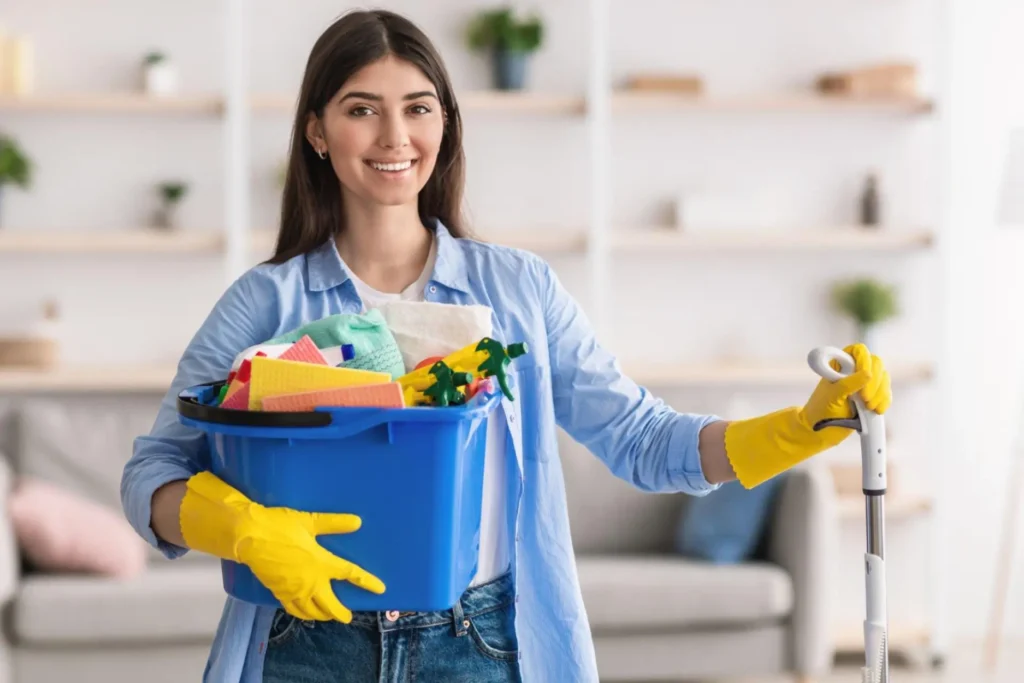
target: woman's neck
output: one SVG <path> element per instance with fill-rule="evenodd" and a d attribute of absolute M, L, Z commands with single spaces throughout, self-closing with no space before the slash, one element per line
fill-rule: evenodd
<path fill-rule="evenodd" d="M 420 220 L 416 205 L 362 207 L 354 202 L 348 202 L 345 228 L 336 238 L 337 249 L 341 257 L 356 276 L 371 287 L 383 292 L 401 292 L 421 275 L 431 248 L 432 236 Z"/>

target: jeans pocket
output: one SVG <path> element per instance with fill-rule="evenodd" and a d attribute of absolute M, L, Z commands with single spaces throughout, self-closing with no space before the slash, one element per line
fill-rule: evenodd
<path fill-rule="evenodd" d="M 277 646 L 291 639 L 296 633 L 298 628 L 301 624 L 300 620 L 282 610 L 278 610 L 275 614 L 273 619 L 268 637 L 268 647 Z"/>
<path fill-rule="evenodd" d="M 480 614 L 466 617 L 469 622 L 468 631 L 479 651 L 489 658 L 501 661 L 515 661 L 519 659 L 519 648 L 515 628 L 515 611 L 513 602 L 509 602 L 506 606 Z"/>

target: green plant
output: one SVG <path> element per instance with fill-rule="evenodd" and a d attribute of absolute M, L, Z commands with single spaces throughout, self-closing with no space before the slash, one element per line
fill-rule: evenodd
<path fill-rule="evenodd" d="M 159 191 L 164 202 L 169 205 L 174 204 L 182 199 L 188 189 L 186 184 L 182 182 L 164 182 L 159 185 Z"/>
<path fill-rule="evenodd" d="M 164 53 L 157 51 L 152 51 L 147 54 L 144 58 L 144 62 L 147 66 L 159 64 L 167 59 L 166 55 Z"/>
<path fill-rule="evenodd" d="M 14 184 L 24 189 L 30 186 L 32 178 L 32 163 L 13 139 L 8 137 L 0 137 L 0 186 L 7 184 Z"/>
<path fill-rule="evenodd" d="M 897 298 L 895 288 L 872 279 L 865 278 L 836 284 L 833 293 L 834 303 L 839 310 L 852 318 L 862 327 L 877 324 L 895 316 L 898 312 Z"/>
<path fill-rule="evenodd" d="M 477 50 L 489 48 L 517 52 L 530 52 L 539 48 L 543 40 L 543 24 L 538 16 L 519 17 L 509 6 L 495 9 L 482 11 L 471 20 L 468 27 L 467 38 L 470 47 Z"/>

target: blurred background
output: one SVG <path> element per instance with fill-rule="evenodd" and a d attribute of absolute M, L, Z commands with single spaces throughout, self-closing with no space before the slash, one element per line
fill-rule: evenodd
<path fill-rule="evenodd" d="M 866 341 L 891 369 L 896 399 L 888 418 L 890 466 L 886 541 L 891 652 L 901 680 L 978 680 L 1024 667 L 1012 644 L 1024 641 L 1024 569 L 1016 504 L 1024 369 L 1021 365 L 1021 253 L 1024 99 L 1015 83 L 1024 11 L 1010 0 L 552 0 L 510 6 L 473 0 L 390 0 L 374 5 L 402 12 L 422 26 L 444 55 L 463 113 L 468 164 L 467 213 L 479 237 L 534 251 L 552 264 L 630 376 L 682 411 L 746 417 L 804 401 L 817 380 L 804 361 L 812 347 Z M 320 0 L 90 0 L 8 0 L 0 5 L 0 446 L 7 464 L 3 589 L 7 613 L 3 642 L 11 681 L 198 681 L 224 600 L 217 563 L 193 555 L 171 564 L 144 548 L 122 520 L 118 482 L 134 436 L 148 432 L 182 350 L 228 283 L 272 252 L 296 92 L 309 50 L 322 29 L 351 5 Z M 754 494 L 728 487 L 697 504 L 680 496 L 646 496 L 611 478 L 600 461 L 564 437 L 561 451 L 584 595 L 607 680 L 860 680 L 846 665 L 862 657 L 864 512 L 857 438 Z M 477 44 L 467 30 L 474 21 L 494 22 L 498 44 Z"/>

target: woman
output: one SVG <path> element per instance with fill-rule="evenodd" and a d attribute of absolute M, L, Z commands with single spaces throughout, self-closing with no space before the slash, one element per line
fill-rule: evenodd
<path fill-rule="evenodd" d="M 228 599 L 207 669 L 207 681 L 474 681 L 598 681 L 593 649 L 577 582 L 556 443 L 556 423 L 603 460 L 616 475 L 645 490 L 701 495 L 734 478 L 751 487 L 848 437 L 847 428 L 813 429 L 819 421 L 849 415 L 848 399 L 859 391 L 870 407 L 884 413 L 890 402 L 889 377 L 880 360 L 860 345 L 850 346 L 858 371 L 839 383 L 820 382 L 806 405 L 739 422 L 675 412 L 622 374 L 614 357 L 597 343 L 583 314 L 544 261 L 525 252 L 466 239 L 460 215 L 464 170 L 460 113 L 444 65 L 427 38 L 408 21 L 390 12 L 349 13 L 329 28 L 314 45 L 304 77 L 292 142 L 276 256 L 233 282 L 190 343 L 150 436 L 139 437 L 121 485 L 126 514 L 141 535 L 171 558 L 193 549 L 247 564 L 285 606 L 279 611 Z M 348 580 L 378 594 L 387 589 L 378 578 L 321 548 L 316 534 L 355 532 L 360 521 L 348 515 L 321 515 L 257 506 L 206 470 L 209 456 L 202 435 L 177 423 L 173 398 L 183 387 L 225 377 L 238 352 L 312 320 L 339 313 L 356 313 L 393 297 L 492 307 L 496 337 L 528 342 L 530 353 L 514 362 L 515 402 L 504 402 L 507 459 L 486 465 L 497 482 L 487 490 L 485 504 L 508 513 L 482 529 L 480 570 L 468 591 L 450 611 L 428 614 L 350 613 L 330 590 L 330 579 Z"/>

